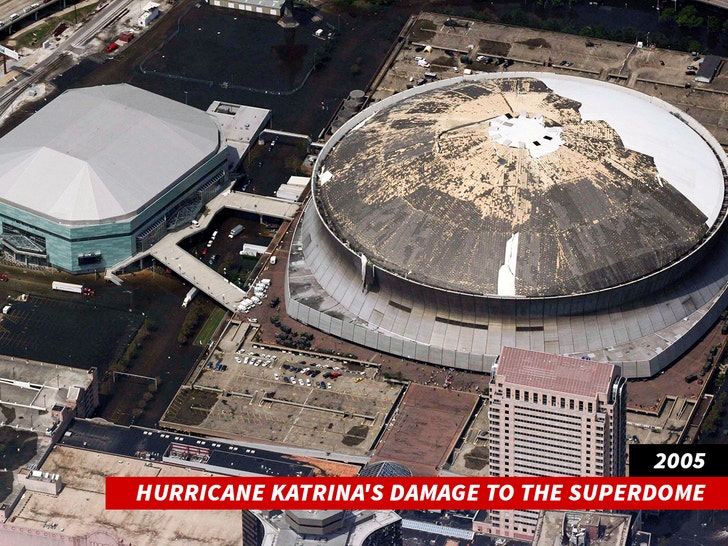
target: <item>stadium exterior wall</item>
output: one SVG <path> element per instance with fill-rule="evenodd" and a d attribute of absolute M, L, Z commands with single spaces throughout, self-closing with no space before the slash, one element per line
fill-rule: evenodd
<path fill-rule="evenodd" d="M 360 292 L 354 297 L 377 298 L 380 302 L 397 301 L 412 307 L 412 315 L 431 318 L 446 315 L 457 320 L 472 320 L 476 315 L 484 322 L 491 320 L 500 331 L 475 331 L 463 328 L 453 335 L 455 344 L 441 346 L 417 340 L 417 336 L 430 335 L 434 322 L 425 320 L 416 323 L 418 328 L 408 340 L 399 334 L 387 332 L 386 325 L 366 322 L 366 310 L 359 316 L 347 315 L 337 307 L 332 309 L 295 296 L 292 292 L 290 270 L 286 271 L 285 303 L 287 312 L 292 318 L 325 332 L 357 344 L 404 358 L 472 371 L 488 373 L 503 344 L 549 352 L 571 354 L 575 351 L 552 350 L 547 340 L 549 331 L 518 333 L 516 325 L 548 323 L 541 312 L 530 312 L 524 305 L 517 309 L 506 302 L 490 301 L 486 298 L 438 291 L 419 285 L 409 284 L 401 278 L 378 271 L 376 285 L 367 296 L 363 296 L 359 263 L 333 239 L 315 214 L 304 214 L 293 241 L 300 241 L 301 230 L 314 235 L 302 251 L 308 251 L 306 262 L 315 277 L 326 283 L 336 301 L 351 300 L 351 292 Z M 699 308 L 689 316 L 674 319 L 682 331 L 662 351 L 637 360 L 622 359 L 611 355 L 604 359 L 621 366 L 626 378 L 650 377 L 671 364 L 695 344 L 719 318 L 722 311 L 728 304 L 728 287 L 722 277 L 713 286 L 700 289 L 706 299 L 697 301 Z M 575 322 L 567 334 L 584 338 L 602 335 L 615 326 L 613 317 L 632 312 L 629 308 L 616 309 L 613 314 L 574 314 L 579 322 L 595 324 L 595 331 L 589 332 Z M 656 297 L 654 302 L 646 302 L 645 306 L 671 307 L 673 303 L 667 298 Z M 296 268 L 300 262 L 293 245 L 290 261 Z M 728 252 L 726 237 L 721 237 L 721 256 Z M 645 343 L 639 334 L 628 340 L 633 343 Z M 374 305 L 366 303 L 358 309 L 369 309 L 369 318 Z M 468 350 L 457 348 L 465 342 L 471 343 Z M 319 225 L 312 233 L 307 222 Z M 647 313 L 636 321 L 650 321 Z M 592 348 L 584 348 L 581 354 L 588 354 Z M 698 293 L 692 293 L 688 298 L 698 298 Z M 569 315 L 564 315 L 562 321 L 569 322 Z M 726 264 L 716 263 L 714 267 L 719 268 Z M 715 293 L 712 287 L 720 287 Z"/>
<path fill-rule="evenodd" d="M 217 175 L 222 174 L 222 178 L 219 183 L 221 189 L 228 181 L 226 149 L 216 151 L 205 159 L 201 164 L 128 221 L 114 222 L 80 226 L 66 225 L 15 207 L 9 204 L 0 202 L 0 222 L 2 222 L 3 233 L 7 233 L 7 226 L 12 226 L 28 233 L 45 238 L 47 256 L 50 265 L 69 272 L 78 274 L 102 270 L 106 267 L 121 262 L 137 252 L 136 237 L 148 227 L 163 218 L 169 210 L 195 192 L 198 188 Z M 85 265 L 78 265 L 78 255 L 100 253 L 102 257 L 101 262 Z"/>

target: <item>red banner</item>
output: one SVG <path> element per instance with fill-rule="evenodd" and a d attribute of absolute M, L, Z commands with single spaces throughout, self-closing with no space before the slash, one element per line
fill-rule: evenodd
<path fill-rule="evenodd" d="M 181 509 L 187 510 L 296 509 L 405 509 L 409 510 L 452 509 L 544 510 L 548 509 L 569 510 L 728 510 L 728 478 L 474 478 L 470 477 L 438 478 L 362 478 L 168 477 L 106 477 L 106 508 L 113 510 L 158 510 Z"/>

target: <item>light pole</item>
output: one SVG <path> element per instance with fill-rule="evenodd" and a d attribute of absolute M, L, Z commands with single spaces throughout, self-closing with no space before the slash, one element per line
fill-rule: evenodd
<path fill-rule="evenodd" d="M 188 105 L 188 91 L 184 91 L 185 99 L 185 105 Z"/>
<path fill-rule="evenodd" d="M 129 294 L 130 298 L 129 303 L 129 312 L 133 312 L 133 291 L 129 290 L 124 290 L 124 292 Z"/>

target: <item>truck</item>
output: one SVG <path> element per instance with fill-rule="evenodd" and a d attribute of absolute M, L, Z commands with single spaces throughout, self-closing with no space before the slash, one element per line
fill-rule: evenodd
<path fill-rule="evenodd" d="M 189 290 L 184 299 L 182 305 L 183 309 L 184 307 L 185 309 L 198 293 L 198 289 L 193 287 L 193 288 Z"/>
<path fill-rule="evenodd" d="M 229 234 L 229 238 L 231 239 L 233 238 L 244 230 L 244 226 L 240 225 L 236 225 L 233 229 L 232 228 Z"/>
<path fill-rule="evenodd" d="M 55 290 L 68 292 L 81 294 L 84 293 L 83 285 L 71 283 L 67 283 L 58 281 L 52 281 L 52 289 Z"/>
<path fill-rule="evenodd" d="M 266 252 L 268 247 L 267 246 L 250 244 L 251 243 L 245 243 L 242 250 L 240 251 L 240 255 L 247 256 L 256 257 Z"/>

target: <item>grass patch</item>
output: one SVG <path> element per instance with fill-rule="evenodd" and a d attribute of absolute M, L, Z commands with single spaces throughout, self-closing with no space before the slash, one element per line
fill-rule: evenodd
<path fill-rule="evenodd" d="M 61 15 L 50 17 L 38 26 L 24 33 L 15 39 L 16 47 L 32 47 L 42 43 L 50 37 L 52 33 L 61 22 L 65 22 L 70 25 L 74 25 L 77 21 L 81 21 L 88 15 L 96 9 L 98 2 L 84 7 L 77 8 L 68 12 Z"/>
<path fill-rule="evenodd" d="M 195 344 L 205 345 L 209 343 L 215 331 L 225 316 L 226 314 L 226 310 L 216 306 L 211 313 L 201 330 L 196 340 Z"/>
<path fill-rule="evenodd" d="M 87 15 L 96 10 L 99 2 L 76 8 L 74 16 L 74 11 L 70 11 L 61 15 L 60 14 L 60 19 L 70 23 L 74 24 L 78 21 L 82 21 Z"/>
<path fill-rule="evenodd" d="M 469 452 L 464 455 L 465 467 L 471 470 L 482 470 L 488 463 L 489 459 L 489 455 L 487 447 L 481 446 L 476 446 Z"/>

